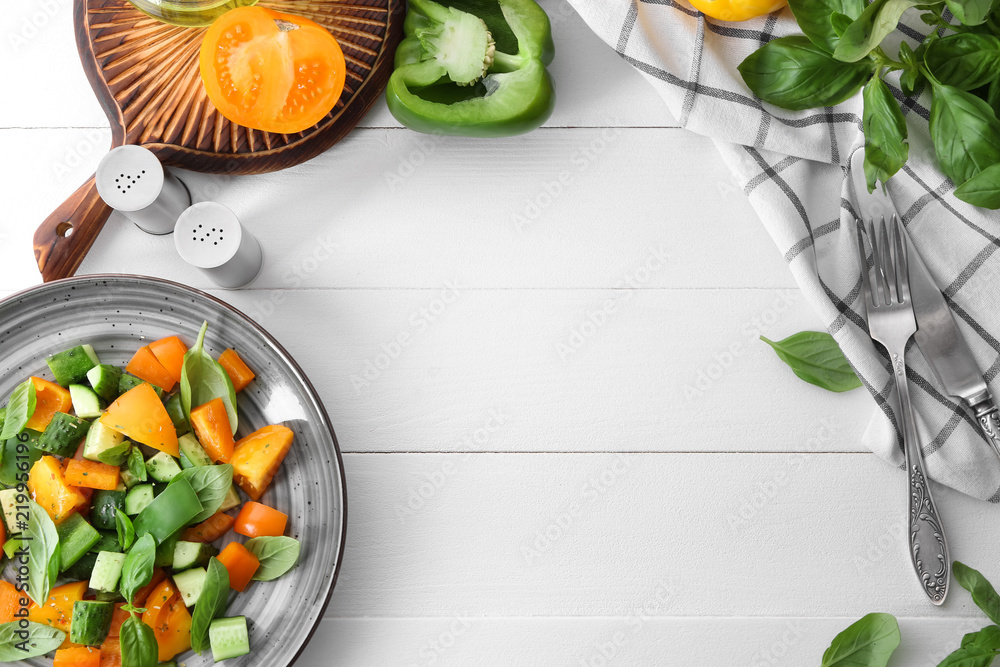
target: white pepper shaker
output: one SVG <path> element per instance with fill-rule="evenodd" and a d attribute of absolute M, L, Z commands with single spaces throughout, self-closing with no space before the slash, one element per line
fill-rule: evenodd
<path fill-rule="evenodd" d="M 215 284 L 228 289 L 236 289 L 251 283 L 260 272 L 263 262 L 263 254 L 259 242 L 242 225 L 233 211 L 218 202 L 200 202 L 189 207 L 180 215 L 175 226 L 174 239 L 176 250 L 184 261 L 200 270 Z"/>

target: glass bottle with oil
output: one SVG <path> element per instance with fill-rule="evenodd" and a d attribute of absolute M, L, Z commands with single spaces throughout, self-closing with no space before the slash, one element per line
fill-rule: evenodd
<path fill-rule="evenodd" d="M 238 7 L 254 5 L 259 0 L 130 0 L 131 4 L 144 13 L 161 21 L 175 25 L 189 27 L 202 27 L 210 25 L 216 18 L 227 11 Z"/>

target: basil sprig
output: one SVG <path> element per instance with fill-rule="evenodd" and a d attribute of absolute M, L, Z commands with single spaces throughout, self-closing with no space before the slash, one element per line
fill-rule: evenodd
<path fill-rule="evenodd" d="M 244 546 L 259 559 L 259 566 L 253 577 L 254 580 L 263 581 L 270 581 L 283 575 L 293 568 L 297 562 L 301 546 L 298 540 L 284 536 L 267 536 L 249 539 Z"/>
<path fill-rule="evenodd" d="M 233 475 L 233 466 L 229 464 L 222 464 L 197 467 L 185 469 L 171 480 L 170 485 L 183 479 L 190 483 L 203 507 L 202 512 L 195 516 L 189 523 L 200 523 L 206 520 L 217 512 L 221 506 L 232 485 Z"/>
<path fill-rule="evenodd" d="M 60 548 L 58 532 L 52 520 L 44 509 L 36 503 L 29 500 L 29 518 L 24 538 L 28 545 L 28 582 L 27 591 L 29 595 L 40 607 L 47 603 L 51 587 L 58 577 L 60 561 Z"/>
<path fill-rule="evenodd" d="M 133 614 L 123 623 L 120 629 L 120 640 L 122 667 L 155 667 L 158 663 L 158 645 L 152 628 L 147 625 L 137 616 Z"/>
<path fill-rule="evenodd" d="M 9 439 L 20 433 L 24 428 L 27 422 L 34 413 L 36 405 L 36 391 L 33 383 L 30 378 L 15 387 L 8 401 L 2 427 L 0 431 L 0 441 Z"/>
<path fill-rule="evenodd" d="M 133 447 L 128 454 L 127 463 L 129 472 L 138 479 L 143 482 L 147 481 L 148 477 L 144 459 L 141 451 L 139 447 Z"/>
<path fill-rule="evenodd" d="M 194 346 L 185 353 L 182 369 L 180 384 L 181 403 L 186 417 L 190 420 L 191 409 L 217 398 L 221 398 L 226 408 L 233 434 L 237 431 L 236 392 L 227 372 L 204 348 L 204 340 L 208 325 L 207 320 L 202 326 Z"/>
<path fill-rule="evenodd" d="M 913 102 L 897 102 L 886 83 L 887 74 L 898 72 L 902 93 L 910 98 L 931 86 L 930 133 L 940 170 L 956 185 L 955 196 L 973 205 L 996 210 L 1000 205 L 1000 141 L 1000 3 L 991 0 L 826 0 L 789 0 L 791 10 L 804 35 L 793 35 L 769 41 L 742 62 L 738 69 L 748 87 L 763 101 L 790 110 L 819 108 L 842 102 L 864 88 L 862 123 L 865 136 L 865 176 L 870 191 L 896 174 L 909 159 L 905 118 L 900 107 L 911 107 Z M 904 13 L 915 9 L 931 30 L 917 47 L 890 38 Z M 895 57 L 886 50 L 888 42 L 900 43 Z"/>
<path fill-rule="evenodd" d="M 151 534 L 146 533 L 136 541 L 128 553 L 123 564 L 120 587 L 122 595 L 126 598 L 126 611 L 140 611 L 133 607 L 134 598 L 137 591 L 151 582 L 153 573 L 156 547 L 156 540 Z"/>
<path fill-rule="evenodd" d="M 190 635 L 192 649 L 199 654 L 210 647 L 208 631 L 212 620 L 224 613 L 228 602 L 228 596 L 230 589 L 230 581 L 228 571 L 217 558 L 212 557 L 207 568 L 207 573 L 201 593 L 193 611 Z"/>
<path fill-rule="evenodd" d="M 863 386 L 851 367 L 836 341 L 831 335 L 825 332 L 806 331 L 795 334 L 776 343 L 761 335 L 761 340 L 771 346 L 779 358 L 786 363 L 800 379 L 833 392 L 843 392 Z"/>
<path fill-rule="evenodd" d="M 43 655 L 59 648 L 65 640 L 67 634 L 50 626 L 28 621 L 26 627 L 21 627 L 18 621 L 0 624 L 0 662 L 19 662 L 26 659 Z"/>

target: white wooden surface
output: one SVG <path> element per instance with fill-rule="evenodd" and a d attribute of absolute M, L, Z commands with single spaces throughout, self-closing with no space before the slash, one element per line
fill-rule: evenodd
<path fill-rule="evenodd" d="M 342 144 L 307 164 L 273 175 L 237 178 L 184 174 L 198 197 L 228 203 L 266 247 L 266 270 L 248 290 L 215 292 L 266 325 L 309 371 L 335 421 L 348 475 L 350 518 L 344 567 L 327 617 L 300 665 L 815 665 L 833 635 L 863 613 L 886 610 L 900 617 L 904 640 L 893 665 L 935 665 L 966 631 L 986 624 L 960 589 L 938 610 L 921 599 L 901 540 L 904 499 L 903 474 L 883 464 L 857 444 L 872 408 L 866 394 L 831 395 L 800 382 L 757 339 L 819 326 L 749 205 L 706 139 L 680 131 L 650 87 L 590 33 L 562 0 L 548 0 L 557 46 L 558 110 L 544 129 L 517 139 L 487 141 L 429 138 L 401 129 L 380 104 Z M 95 169 L 111 135 L 74 54 L 69 0 L 29 0 L 6 7 L 0 22 L 6 94 L 0 109 L 0 186 L 8 208 L 0 218 L 0 293 L 36 284 L 30 240 L 35 226 Z M 81 270 L 149 273 L 210 289 L 209 283 L 175 257 L 170 238 L 147 236 L 115 214 Z M 996 508 L 941 489 L 939 505 L 949 525 L 953 554 L 998 580 Z"/>

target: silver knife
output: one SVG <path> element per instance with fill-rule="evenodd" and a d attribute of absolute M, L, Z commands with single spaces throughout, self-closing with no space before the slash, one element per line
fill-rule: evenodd
<path fill-rule="evenodd" d="M 947 394 L 961 399 L 973 413 L 985 438 L 1000 458 L 1000 415 L 971 352 L 957 325 L 952 312 L 908 235 L 906 236 L 909 264 L 910 291 L 918 330 L 914 337 L 921 352 Z M 851 165 L 852 182 L 861 217 L 877 220 L 884 216 L 887 220 L 897 213 L 892 202 L 879 184 L 873 193 L 868 192 L 863 166 L 864 150 L 859 148 L 853 155 Z"/>

